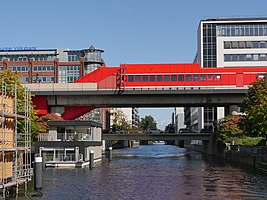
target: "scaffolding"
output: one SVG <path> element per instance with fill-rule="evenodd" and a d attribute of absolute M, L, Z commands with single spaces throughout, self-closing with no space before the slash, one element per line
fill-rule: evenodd
<path fill-rule="evenodd" d="M 31 158 L 31 148 L 30 125 L 30 107 L 31 99 L 30 92 L 22 87 L 19 87 L 15 84 L 5 84 L 2 79 L 2 84 L 0 100 L 0 135 L 0 158 L 0 190 L 4 199 L 7 195 L 8 191 L 11 189 L 16 189 L 16 194 L 18 194 L 18 189 L 20 184 L 25 184 L 25 192 L 27 189 L 27 184 L 31 179 L 32 175 Z"/>

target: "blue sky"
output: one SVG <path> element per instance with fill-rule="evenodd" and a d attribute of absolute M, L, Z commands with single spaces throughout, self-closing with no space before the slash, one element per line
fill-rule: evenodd
<path fill-rule="evenodd" d="M 108 66 L 117 66 L 122 63 L 177 63 L 192 62 L 196 52 L 197 38 L 196 34 L 199 21 L 203 19 L 223 17 L 267 17 L 267 2 L 263 0 L 226 0 L 222 1 L 206 0 L 189 0 L 185 1 L 171 0 L 63 0 L 47 0 L 43 1 L 31 0 L 11 0 L 1 2 L 1 32 L 0 47 L 29 46 L 35 46 L 39 49 L 48 48 L 56 48 L 61 47 L 73 49 L 80 49 L 87 48 L 92 44 L 96 47 L 104 50 L 103 58 Z M 140 109 L 141 118 L 147 115 L 152 115 L 158 123 L 161 129 L 170 122 L 173 108 L 167 109 Z"/>

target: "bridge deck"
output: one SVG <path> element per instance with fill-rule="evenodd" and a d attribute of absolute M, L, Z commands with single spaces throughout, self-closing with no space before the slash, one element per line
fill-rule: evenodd
<path fill-rule="evenodd" d="M 156 141 L 163 140 L 161 141 L 172 140 L 209 140 L 211 135 L 210 133 L 199 134 L 197 133 L 188 133 L 184 134 L 102 134 L 102 139 L 105 140 L 143 140 Z"/>

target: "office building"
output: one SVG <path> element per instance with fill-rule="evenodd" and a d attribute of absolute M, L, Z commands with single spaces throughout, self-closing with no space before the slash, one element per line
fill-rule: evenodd
<path fill-rule="evenodd" d="M 39 49 L 35 47 L 4 47 L 0 48 L 0 69 L 10 69 L 14 72 L 16 71 L 21 74 L 21 81 L 25 83 L 70 83 L 90 72 L 100 67 L 106 66 L 101 56 L 104 51 L 96 48 L 92 44 L 88 49 L 72 50 L 64 48 L 50 49 Z M 100 123 L 102 122 L 101 116 L 102 110 L 100 109 L 94 109 L 90 114 L 83 116 L 88 120 L 92 120 L 96 121 Z"/>
<path fill-rule="evenodd" d="M 211 68 L 215 67 L 219 68 L 226 67 L 245 67 L 247 66 L 252 67 L 267 66 L 267 18 L 219 18 L 215 19 L 200 20 L 198 30 L 198 45 L 197 54 L 194 61 L 200 63 L 200 66 L 204 68 Z M 223 108 L 218 108 L 207 107 L 203 108 L 191 108 L 191 110 L 186 112 L 187 114 L 185 124 L 187 124 L 194 129 L 209 128 L 213 128 L 213 122 L 229 113 Z"/>

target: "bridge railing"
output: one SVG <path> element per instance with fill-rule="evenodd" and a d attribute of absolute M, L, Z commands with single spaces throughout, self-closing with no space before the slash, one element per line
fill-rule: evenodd
<path fill-rule="evenodd" d="M 93 135 L 86 133 L 79 133 L 75 132 L 77 133 L 57 133 L 56 136 L 53 137 L 52 135 L 44 134 L 40 134 L 38 137 L 38 141 L 93 141 L 95 139 Z"/>

